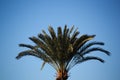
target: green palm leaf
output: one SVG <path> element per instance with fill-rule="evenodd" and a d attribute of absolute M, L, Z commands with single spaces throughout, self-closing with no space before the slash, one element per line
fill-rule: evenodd
<path fill-rule="evenodd" d="M 108 55 L 110 55 L 110 52 L 99 47 L 94 47 L 96 48 L 91 48 L 86 50 L 85 52 L 81 53 L 81 55 L 84 55 L 94 51 L 99 51 L 103 52 Z"/>
<path fill-rule="evenodd" d="M 104 45 L 104 43 L 103 42 L 99 42 L 93 41 L 95 42 L 91 42 L 87 44 L 82 46 L 80 50 L 80 54 L 81 53 L 87 49 L 95 45 Z"/>
<path fill-rule="evenodd" d="M 52 39 L 56 39 L 56 34 L 54 30 L 50 25 L 48 29 L 52 38 Z"/>
<path fill-rule="evenodd" d="M 82 62 L 90 60 L 97 60 L 101 62 L 104 62 L 104 60 L 98 57 L 90 56 L 88 56 L 83 59 L 79 61 L 78 62 L 78 63 L 82 63 Z"/>
<path fill-rule="evenodd" d="M 27 51 L 20 52 L 18 56 L 17 55 L 16 59 L 19 59 L 24 56 L 29 55 L 30 55 L 40 58 L 40 57 L 35 51 L 29 50 L 25 50 Z"/>
<path fill-rule="evenodd" d="M 88 41 L 94 38 L 96 36 L 94 35 L 89 35 L 91 36 L 87 35 L 82 35 L 81 37 L 76 40 L 73 44 L 73 46 L 76 52 L 80 47 L 81 49 L 82 44 L 83 45 Z"/>

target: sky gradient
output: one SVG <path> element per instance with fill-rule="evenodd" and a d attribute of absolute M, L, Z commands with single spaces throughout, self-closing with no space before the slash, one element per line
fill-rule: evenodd
<path fill-rule="evenodd" d="M 20 52 L 24 50 L 26 50 L 26 48 L 21 48 L 17 45 L 21 43 L 33 44 L 33 42 L 28 39 L 28 37 L 35 36 L 43 30 L 47 31 L 47 29 L 49 25 L 53 26 L 55 30 L 59 26 L 63 27 L 66 23 L 70 28 L 73 24 L 80 31 L 81 35 L 84 34 L 96 34 L 96 38 L 92 41 L 100 41 L 105 42 L 105 46 L 103 46 L 103 48 L 108 50 L 112 53 L 110 57 L 105 55 L 105 54 L 97 52 L 92 54 L 94 54 L 102 58 L 106 61 L 104 64 L 97 61 L 89 61 L 78 65 L 71 69 L 68 80 L 120 80 L 120 47 L 120 35 L 119 37 L 120 31 L 120 0 L 0 0 L 0 53 L 0 80 L 55 80 L 56 75 L 55 71 L 52 67 L 47 64 L 45 66 L 43 70 L 41 71 L 40 69 L 42 62 L 40 59 L 33 57 L 30 56 L 19 59 L 21 60 L 16 60 L 15 58 L 18 54 Z"/>

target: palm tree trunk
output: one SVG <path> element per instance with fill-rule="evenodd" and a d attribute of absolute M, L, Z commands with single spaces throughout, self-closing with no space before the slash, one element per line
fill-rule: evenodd
<path fill-rule="evenodd" d="M 67 80 L 68 78 L 68 73 L 65 69 L 64 71 L 59 70 L 57 73 L 57 75 L 56 80 Z"/>

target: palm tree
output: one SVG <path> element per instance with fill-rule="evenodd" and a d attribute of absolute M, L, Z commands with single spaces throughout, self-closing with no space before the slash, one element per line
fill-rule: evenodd
<path fill-rule="evenodd" d="M 76 29 L 74 29 L 74 26 L 69 29 L 66 24 L 64 28 L 63 31 L 61 27 L 59 27 L 57 28 L 57 32 L 56 34 L 54 30 L 50 25 L 48 29 L 49 33 L 48 35 L 43 29 L 42 33 L 38 34 L 38 37 L 30 37 L 29 39 L 35 43 L 35 45 L 23 44 L 19 44 L 20 47 L 26 47 L 30 49 L 19 53 L 19 55 L 15 58 L 19 59 L 24 56 L 29 55 L 31 55 L 39 58 L 44 61 L 42 67 L 43 68 L 45 64 L 46 63 L 50 64 L 57 72 L 56 80 L 67 80 L 69 76 L 68 77 L 68 73 L 72 67 L 73 68 L 76 64 L 79 64 L 85 61 L 92 60 L 97 60 L 101 62 L 104 62 L 104 60 L 98 57 L 94 56 L 87 55 L 94 51 L 99 51 L 104 53 L 108 55 L 110 55 L 110 52 L 99 47 L 93 47 L 96 45 L 104 45 L 104 43 L 102 42 L 95 42 L 97 41 L 89 42 L 88 44 L 88 40 L 89 41 L 95 37 L 95 35 L 88 35 L 86 34 L 79 37 L 79 31 Z"/>

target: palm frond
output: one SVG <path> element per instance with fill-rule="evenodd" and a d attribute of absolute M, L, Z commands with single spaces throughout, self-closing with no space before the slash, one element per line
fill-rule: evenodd
<path fill-rule="evenodd" d="M 82 53 L 80 54 L 83 55 L 84 55 L 94 51 L 99 51 L 103 52 L 108 55 L 110 55 L 110 52 L 106 50 L 103 50 L 105 49 L 98 47 L 94 47 L 96 48 L 92 48 L 88 49 Z"/>
<path fill-rule="evenodd" d="M 76 29 L 71 36 L 70 41 L 72 44 L 76 41 L 77 37 L 78 36 L 80 32 L 76 30 L 79 30 L 77 29 Z"/>
<path fill-rule="evenodd" d="M 94 38 L 96 36 L 94 35 L 82 35 L 81 37 L 76 40 L 73 44 L 73 46 L 75 50 L 76 51 L 81 48 L 82 44 L 83 45 L 88 41 Z"/>
<path fill-rule="evenodd" d="M 42 64 L 41 69 L 41 71 L 44 67 L 46 63 L 45 60 Z"/>
<path fill-rule="evenodd" d="M 67 66 L 67 70 L 70 70 L 72 68 L 76 65 L 89 60 L 97 60 L 103 63 L 104 63 L 104 60 L 98 57 L 92 56 L 82 57 L 79 55 L 75 55 L 71 61 L 71 63 Z"/>
<path fill-rule="evenodd" d="M 69 55 L 67 53 L 69 52 L 71 43 L 70 42 L 70 38 L 69 33 L 70 35 L 69 30 L 67 27 L 67 25 L 65 25 L 65 27 L 63 31 L 63 35 L 61 36 L 63 36 L 61 40 L 61 43 L 62 53 L 65 53 L 65 55 Z"/>
<path fill-rule="evenodd" d="M 58 27 L 58 41 L 61 41 L 62 37 L 62 31 L 61 27 Z"/>
<path fill-rule="evenodd" d="M 28 45 L 30 44 L 19 44 L 20 47 L 26 47 L 32 49 L 33 49 L 37 46 Z"/>
<path fill-rule="evenodd" d="M 69 31 L 68 36 L 71 36 L 69 35 L 73 32 L 74 28 L 74 24 Z"/>
<path fill-rule="evenodd" d="M 46 51 L 48 51 L 48 52 L 46 52 L 49 56 L 53 56 L 54 57 L 55 55 L 57 56 L 55 53 L 57 52 L 57 46 L 58 46 L 58 42 L 57 39 L 51 39 L 49 35 L 46 34 L 44 30 L 44 42 L 46 47 Z M 51 36 L 53 36 L 51 35 Z M 44 50 L 45 51 L 45 50 Z M 57 57 L 56 58 L 57 58 Z M 55 59 L 55 58 L 54 58 Z"/>
<path fill-rule="evenodd" d="M 67 32 L 67 25 L 65 25 L 63 32 L 64 37 L 65 36 Z"/>
<path fill-rule="evenodd" d="M 40 57 L 35 51 L 31 50 L 25 50 L 27 51 L 20 52 L 16 58 L 16 59 L 20 59 L 21 57 L 29 55 L 34 56 L 40 58 Z"/>
<path fill-rule="evenodd" d="M 50 25 L 48 29 L 49 31 L 51 36 L 54 40 L 56 38 L 56 34 L 54 30 Z"/>
<path fill-rule="evenodd" d="M 46 45 L 39 39 L 35 37 L 30 37 L 29 39 L 33 41 L 35 44 L 36 42 L 36 46 L 37 45 L 44 51 L 45 51 L 49 56 L 51 52 L 50 51 Z"/>
<path fill-rule="evenodd" d="M 68 64 L 66 64 L 66 68 L 68 71 L 77 64 L 78 60 L 81 60 L 83 57 L 76 53 L 70 60 Z"/>
<path fill-rule="evenodd" d="M 99 42 L 93 41 L 95 42 L 91 42 L 82 46 L 80 50 L 80 54 L 81 53 L 92 46 L 97 45 L 104 45 L 104 43 L 103 42 Z"/>
<path fill-rule="evenodd" d="M 40 33 L 41 34 L 38 34 L 39 39 L 43 41 L 44 43 L 45 39 L 45 36 L 44 35 Z"/>
<path fill-rule="evenodd" d="M 69 27 L 68 29 L 66 24 L 63 31 L 63 36 L 62 34 L 63 38 L 63 42 L 64 41 L 68 40 L 69 38 Z M 65 42 L 65 43 L 66 43 L 67 42 Z"/>
<path fill-rule="evenodd" d="M 77 62 L 79 63 L 90 60 L 97 60 L 101 62 L 104 62 L 104 60 L 98 57 L 90 56 L 88 56 L 83 59 Z"/>
<path fill-rule="evenodd" d="M 29 55 L 37 57 L 47 62 L 53 61 L 52 60 L 48 55 L 41 51 L 37 49 L 33 49 L 35 50 L 27 50 L 19 53 L 17 57 L 16 58 L 16 59 L 20 59 L 21 57 Z"/>

